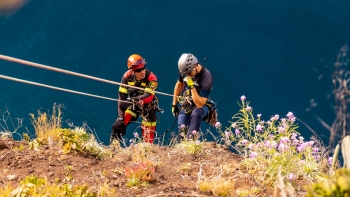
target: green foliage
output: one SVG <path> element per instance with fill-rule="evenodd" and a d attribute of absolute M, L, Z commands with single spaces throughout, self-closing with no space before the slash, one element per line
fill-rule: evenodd
<path fill-rule="evenodd" d="M 314 184 L 308 188 L 308 196 L 311 197 L 350 197 L 350 170 L 346 169 L 338 169 L 335 173 L 335 175 L 329 179 L 325 179 L 315 184 Z"/>
<path fill-rule="evenodd" d="M 42 138 L 39 138 L 35 139 L 33 141 L 29 142 L 29 149 L 33 150 L 37 150 L 35 151 L 39 150 L 39 149 L 42 145 L 47 144 L 46 140 Z"/>
<path fill-rule="evenodd" d="M 28 134 L 27 133 L 23 133 L 22 136 L 24 140 L 24 141 L 29 142 L 30 142 L 30 138 Z"/>
<path fill-rule="evenodd" d="M 235 182 L 232 180 L 228 180 L 221 178 L 214 178 L 212 179 L 207 179 L 199 181 L 199 189 L 202 191 L 211 191 L 215 196 L 224 197 L 232 196 L 234 194 L 234 190 Z"/>
<path fill-rule="evenodd" d="M 186 153 L 194 155 L 200 155 L 204 150 L 204 143 L 203 141 L 188 139 L 184 139 L 179 143 L 175 145 L 175 148 L 178 148 L 184 150 Z"/>
<path fill-rule="evenodd" d="M 24 146 L 22 143 L 21 145 L 13 147 L 12 149 L 15 151 L 23 151 L 24 150 Z"/>
<path fill-rule="evenodd" d="M 15 189 L 12 191 L 10 195 L 14 197 L 20 197 L 29 196 L 33 197 L 50 196 L 62 197 L 66 196 L 75 197 L 97 197 L 97 193 L 89 191 L 87 186 L 80 186 L 72 187 L 71 185 L 65 184 L 62 185 L 48 184 L 46 179 L 44 178 L 39 178 L 35 176 L 27 176 L 24 180 L 20 181 L 20 185 Z"/>
<path fill-rule="evenodd" d="M 62 146 L 62 150 L 64 153 L 68 153 L 72 151 L 84 152 L 83 151 L 83 143 L 85 143 L 89 138 L 89 134 L 88 134 L 80 129 L 81 128 L 79 128 L 74 130 L 68 129 L 57 129 L 57 133 L 58 132 L 61 139 Z"/>
<path fill-rule="evenodd" d="M 201 141 L 200 139 L 201 137 L 200 133 L 196 131 L 192 131 L 191 135 L 188 135 L 187 137 L 188 128 L 183 125 L 181 127 L 181 131 L 180 135 L 181 135 L 183 139 L 181 139 L 180 143 L 176 143 L 174 148 L 178 148 L 185 151 L 186 153 L 194 155 L 199 155 L 203 152 L 204 148 L 204 144 L 205 140 Z"/>

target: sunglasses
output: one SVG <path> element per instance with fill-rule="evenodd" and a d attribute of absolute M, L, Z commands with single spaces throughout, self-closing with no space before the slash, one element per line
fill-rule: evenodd
<path fill-rule="evenodd" d="M 140 72 L 144 70 L 145 70 L 146 67 L 144 65 L 144 67 L 134 70 L 134 72 Z"/>

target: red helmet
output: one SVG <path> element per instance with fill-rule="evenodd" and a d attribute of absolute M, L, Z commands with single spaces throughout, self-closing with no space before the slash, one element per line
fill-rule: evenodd
<path fill-rule="evenodd" d="M 136 70 L 145 66 L 146 62 L 141 56 L 137 54 L 134 54 L 130 56 L 129 57 L 127 61 L 127 63 L 128 69 L 135 70 Z"/>

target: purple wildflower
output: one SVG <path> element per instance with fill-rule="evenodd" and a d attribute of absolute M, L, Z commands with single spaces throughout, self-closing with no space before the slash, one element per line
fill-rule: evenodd
<path fill-rule="evenodd" d="M 238 123 L 232 123 L 231 126 L 232 128 L 236 128 L 237 124 Z"/>
<path fill-rule="evenodd" d="M 241 101 L 243 101 L 247 98 L 243 95 L 240 97 Z"/>
<path fill-rule="evenodd" d="M 278 150 L 282 152 L 283 152 L 289 149 L 289 146 L 283 143 L 280 143 L 279 147 L 278 145 Z"/>
<path fill-rule="evenodd" d="M 215 125 L 216 128 L 220 128 L 221 127 L 221 123 L 220 122 L 216 122 Z"/>
<path fill-rule="evenodd" d="M 296 148 L 298 152 L 303 152 L 305 149 L 305 147 L 301 145 L 300 145 Z"/>
<path fill-rule="evenodd" d="M 260 118 L 261 116 L 261 114 L 257 114 L 257 117 Z"/>
<path fill-rule="evenodd" d="M 314 155 L 314 159 L 318 161 L 319 161 L 321 157 L 319 156 L 321 155 Z"/>
<path fill-rule="evenodd" d="M 279 126 L 281 127 L 278 127 L 278 132 L 280 133 L 284 133 L 285 132 L 285 128 L 283 126 Z"/>
<path fill-rule="evenodd" d="M 183 124 L 179 127 L 182 129 L 186 128 L 185 127 L 185 125 Z"/>
<path fill-rule="evenodd" d="M 292 112 L 288 112 L 288 114 L 286 115 L 291 122 L 294 122 L 296 118 L 295 117 L 293 113 Z"/>
<path fill-rule="evenodd" d="M 193 130 L 192 133 L 192 135 L 196 135 L 197 131 L 195 130 Z"/>
<path fill-rule="evenodd" d="M 294 140 L 294 138 L 295 140 L 298 134 L 294 132 L 293 132 L 291 137 L 290 138 Z"/>
<path fill-rule="evenodd" d="M 251 106 L 247 106 L 246 109 L 248 111 L 252 111 L 252 107 Z"/>
<path fill-rule="evenodd" d="M 301 135 L 299 138 L 300 142 L 303 142 L 304 139 Z"/>
<path fill-rule="evenodd" d="M 278 144 L 276 141 L 272 141 L 270 147 L 272 148 L 276 148 Z"/>
<path fill-rule="evenodd" d="M 288 137 L 281 137 L 280 139 L 280 143 L 289 143 L 290 141 Z"/>
<path fill-rule="evenodd" d="M 225 136 L 227 140 L 230 136 L 231 134 L 231 132 L 227 131 L 225 131 L 225 132 Z"/>
<path fill-rule="evenodd" d="M 251 151 L 250 156 L 250 158 L 256 158 L 258 155 L 258 153 Z"/>
<path fill-rule="evenodd" d="M 328 160 L 328 164 L 331 165 L 333 161 L 333 157 L 329 157 Z"/>
<path fill-rule="evenodd" d="M 137 132 L 134 132 L 133 136 L 136 138 L 138 138 L 138 136 L 139 136 Z"/>
<path fill-rule="evenodd" d="M 295 179 L 296 175 L 292 173 L 291 172 L 288 176 L 289 181 L 293 181 Z"/>
<path fill-rule="evenodd" d="M 271 141 L 268 140 L 264 142 L 264 146 L 267 148 L 271 148 Z"/>
<path fill-rule="evenodd" d="M 248 140 L 244 139 L 241 141 L 242 145 L 246 145 L 248 142 Z"/>
<path fill-rule="evenodd" d="M 299 144 L 299 140 L 295 139 L 292 140 L 292 145 L 295 146 Z"/>
<path fill-rule="evenodd" d="M 276 122 L 279 118 L 279 115 L 277 113 L 274 117 L 274 119 Z"/>
<path fill-rule="evenodd" d="M 260 132 L 264 129 L 263 128 L 259 123 L 256 127 L 256 131 Z"/>
<path fill-rule="evenodd" d="M 195 143 L 197 144 L 195 145 L 199 145 L 200 143 L 200 141 L 198 139 Z"/>
<path fill-rule="evenodd" d="M 235 129 L 235 134 L 238 135 L 240 134 L 240 130 L 239 129 Z"/>

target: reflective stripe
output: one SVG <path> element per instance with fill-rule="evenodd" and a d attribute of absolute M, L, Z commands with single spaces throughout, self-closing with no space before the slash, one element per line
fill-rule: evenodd
<path fill-rule="evenodd" d="M 134 112 L 128 109 L 124 112 L 129 114 L 136 118 L 137 116 L 138 115 Z"/>
<path fill-rule="evenodd" d="M 142 120 L 142 125 L 145 126 L 156 126 L 156 122 L 148 122 L 144 120 Z"/>
<path fill-rule="evenodd" d="M 128 81 L 128 85 L 130 85 L 134 86 L 135 84 L 136 83 L 132 81 Z"/>
<path fill-rule="evenodd" d="M 148 93 L 152 94 L 153 96 L 154 94 L 154 90 L 153 90 L 149 88 L 145 88 L 145 92 Z"/>
<path fill-rule="evenodd" d="M 119 89 L 119 92 L 123 93 L 128 94 L 128 89 L 121 86 Z"/>

